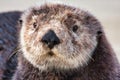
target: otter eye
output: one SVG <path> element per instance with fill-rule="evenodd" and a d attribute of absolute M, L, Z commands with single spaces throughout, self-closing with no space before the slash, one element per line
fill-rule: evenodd
<path fill-rule="evenodd" d="M 36 22 L 33 23 L 33 28 L 36 28 L 37 26 Z"/>
<path fill-rule="evenodd" d="M 76 25 L 75 24 L 72 28 L 72 31 L 75 32 L 78 30 L 78 26 Z"/>

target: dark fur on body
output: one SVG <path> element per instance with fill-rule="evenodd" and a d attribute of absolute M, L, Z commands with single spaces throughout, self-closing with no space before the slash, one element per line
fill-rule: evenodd
<path fill-rule="evenodd" d="M 14 53 L 15 48 L 18 46 L 18 32 L 19 28 L 15 25 L 19 24 L 17 22 L 20 16 L 21 12 L 17 11 L 15 11 L 11 12 L 13 11 L 9 12 L 0 13 L 0 80 L 10 80 L 12 76 L 15 71 L 16 66 L 17 64 L 17 60 L 16 56 L 12 56 L 12 58 L 9 57 Z"/>
<path fill-rule="evenodd" d="M 101 27 L 100 23 L 95 19 L 93 19 L 93 17 L 85 15 L 88 16 L 84 19 L 86 19 L 86 22 L 82 24 L 91 24 L 88 22 L 93 22 L 90 26 L 86 26 L 91 28 L 91 35 L 92 33 L 96 34 L 97 32 L 97 41 L 98 43 L 93 53 L 92 57 L 93 58 L 89 60 L 88 64 L 81 67 L 81 66 L 75 69 L 67 69 L 69 70 L 61 69 L 56 69 L 56 68 L 45 70 L 47 71 L 41 70 L 33 66 L 24 56 L 23 52 L 19 53 L 19 57 L 18 59 L 19 61 L 17 69 L 15 74 L 13 78 L 13 80 L 120 80 L 119 75 L 119 71 L 118 69 L 119 65 L 114 52 L 113 51 L 108 42 L 106 39 L 105 33 L 104 32 Z M 44 9 L 40 10 L 40 14 L 41 12 L 45 13 L 48 13 L 49 9 L 48 10 L 46 6 L 46 9 Z M 27 18 L 28 21 L 26 22 L 30 22 L 32 13 Z M 47 18 L 42 18 L 42 20 L 45 20 Z M 56 11 L 58 7 L 59 8 L 58 6 L 56 9 Z M 98 32 L 95 31 L 98 30 Z M 49 13 L 52 14 L 54 13 Z M 94 27 L 97 26 L 99 27 Z"/>

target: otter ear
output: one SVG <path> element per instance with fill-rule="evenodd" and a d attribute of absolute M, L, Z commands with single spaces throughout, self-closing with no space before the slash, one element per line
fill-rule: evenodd
<path fill-rule="evenodd" d="M 19 19 L 18 23 L 21 25 L 22 25 L 23 21 L 22 19 Z"/>
<path fill-rule="evenodd" d="M 97 31 L 97 35 L 98 37 L 102 35 L 104 33 L 101 31 Z"/>

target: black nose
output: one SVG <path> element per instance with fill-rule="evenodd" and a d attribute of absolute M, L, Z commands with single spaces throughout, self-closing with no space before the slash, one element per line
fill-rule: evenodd
<path fill-rule="evenodd" d="M 58 38 L 53 30 L 50 30 L 43 36 L 41 41 L 46 44 L 47 44 L 50 49 L 51 49 L 56 45 L 60 43 L 60 42 L 59 38 Z"/>

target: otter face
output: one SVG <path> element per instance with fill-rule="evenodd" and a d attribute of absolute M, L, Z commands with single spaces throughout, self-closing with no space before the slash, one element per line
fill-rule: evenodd
<path fill-rule="evenodd" d="M 20 38 L 21 43 L 21 47 L 24 53 L 24 57 L 36 67 L 43 70 L 55 68 L 64 69 L 72 69 L 77 68 L 83 66 L 88 63 L 88 61 L 92 58 L 91 56 L 94 50 L 97 45 L 97 40 L 96 38 L 97 34 L 96 34 L 99 29 L 100 31 L 100 27 L 101 27 L 99 23 L 93 16 L 88 13 L 77 8 L 69 7 L 71 6 L 61 5 L 57 4 L 56 6 L 55 4 L 49 5 L 51 4 L 47 5 L 49 4 L 36 8 L 35 7 L 30 9 L 30 10 L 25 12 L 22 17 L 23 21 L 22 26 Z"/>

